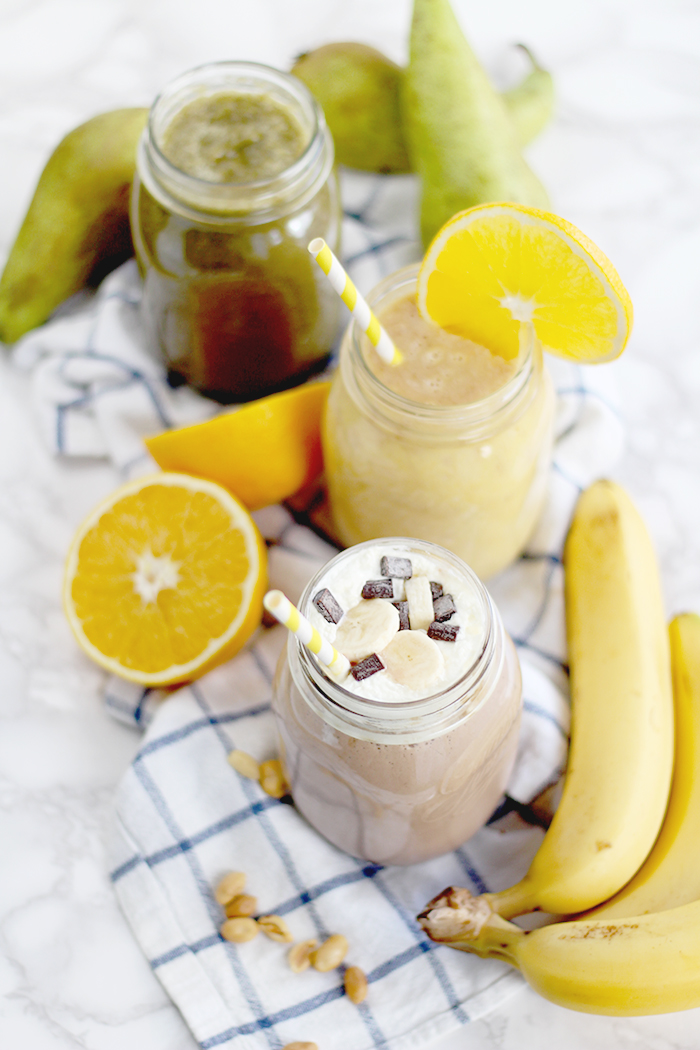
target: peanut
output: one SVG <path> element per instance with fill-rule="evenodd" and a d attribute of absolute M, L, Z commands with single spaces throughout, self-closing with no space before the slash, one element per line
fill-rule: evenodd
<path fill-rule="evenodd" d="M 227 918 L 244 917 L 253 915 L 257 909 L 257 897 L 247 894 L 238 894 L 225 905 L 225 911 Z"/>
<path fill-rule="evenodd" d="M 268 937 L 274 941 L 281 943 L 292 943 L 293 937 L 284 919 L 279 916 L 271 913 L 270 915 L 260 916 L 257 921 L 259 926 Z"/>
<path fill-rule="evenodd" d="M 237 943 L 244 943 L 253 939 L 259 932 L 259 928 L 255 920 L 249 917 L 237 917 L 226 920 L 223 924 L 220 931 L 221 935 L 225 940 Z"/>
<path fill-rule="evenodd" d="M 280 761 L 276 759 L 271 759 L 262 763 L 260 767 L 260 782 L 263 789 L 267 794 L 275 798 L 280 798 L 289 792 L 289 788 L 286 782 Z"/>
<path fill-rule="evenodd" d="M 343 960 L 348 950 L 348 942 L 344 935 L 340 934 L 333 934 L 319 947 L 310 956 L 312 965 L 319 971 L 323 972 L 327 972 L 339 966 Z"/>
<path fill-rule="evenodd" d="M 241 872 L 230 872 L 222 878 L 215 890 L 214 895 L 217 901 L 222 907 L 242 892 L 246 879 L 246 875 Z"/>
<path fill-rule="evenodd" d="M 260 767 L 256 760 L 249 754 L 241 750 L 235 749 L 228 754 L 228 763 L 241 775 L 250 779 L 258 781 L 260 778 Z"/>
<path fill-rule="evenodd" d="M 363 971 L 358 966 L 351 966 L 347 968 L 344 977 L 344 984 L 345 992 L 353 1003 L 356 1004 L 363 1002 L 366 997 L 368 989 L 367 979 Z"/>
<path fill-rule="evenodd" d="M 290 949 L 287 957 L 290 968 L 294 973 L 300 973 L 309 968 L 311 964 L 310 955 L 318 943 L 315 938 L 299 942 Z"/>

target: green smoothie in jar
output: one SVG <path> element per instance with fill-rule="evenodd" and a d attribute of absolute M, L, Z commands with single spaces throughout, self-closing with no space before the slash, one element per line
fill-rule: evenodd
<path fill-rule="evenodd" d="M 195 69 L 172 83 L 155 102 L 140 146 L 132 206 L 132 221 L 137 257 L 144 279 L 143 313 L 149 340 L 164 357 L 173 380 L 184 381 L 224 403 L 249 400 L 299 383 L 325 365 L 336 334 L 339 305 L 305 248 L 314 235 L 338 244 L 340 219 L 332 143 L 320 109 L 301 83 L 287 75 L 253 63 L 226 62 Z"/>

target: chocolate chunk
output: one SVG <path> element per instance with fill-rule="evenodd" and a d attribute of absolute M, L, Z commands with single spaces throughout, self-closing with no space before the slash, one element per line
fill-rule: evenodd
<path fill-rule="evenodd" d="M 451 625 L 437 621 L 435 621 L 429 626 L 427 634 L 429 638 L 450 642 L 454 642 L 460 629 L 459 625 Z"/>
<path fill-rule="evenodd" d="M 443 592 L 443 586 L 439 583 L 434 581 L 430 581 L 430 585 L 433 601 L 442 596 Z"/>
<path fill-rule="evenodd" d="M 434 611 L 434 616 L 436 621 L 441 622 L 448 620 L 456 611 L 456 607 L 454 603 L 452 595 L 448 594 L 435 598 L 433 603 Z"/>
<path fill-rule="evenodd" d="M 397 610 L 399 617 L 399 630 L 406 630 L 410 629 L 408 605 L 408 601 L 391 602 Z"/>
<path fill-rule="evenodd" d="M 344 615 L 343 610 L 331 592 L 326 587 L 318 592 L 313 598 L 313 603 L 326 620 L 331 623 L 337 624 Z"/>
<path fill-rule="evenodd" d="M 384 669 L 384 665 L 376 653 L 365 658 L 351 668 L 351 673 L 356 681 L 361 681 Z"/>
<path fill-rule="evenodd" d="M 412 575 L 412 564 L 410 559 L 393 556 L 382 556 L 380 564 L 380 571 L 383 577 L 409 579 Z"/>
<path fill-rule="evenodd" d="M 393 584 L 391 579 L 381 579 L 379 580 L 367 580 L 363 586 L 361 594 L 362 598 L 366 599 L 381 598 L 393 599 Z"/>

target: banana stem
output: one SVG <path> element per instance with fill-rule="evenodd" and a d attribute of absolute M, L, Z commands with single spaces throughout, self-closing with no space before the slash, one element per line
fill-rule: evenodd
<path fill-rule="evenodd" d="M 487 893 L 482 895 L 482 899 L 486 901 L 493 912 L 505 919 L 509 919 L 523 914 L 542 910 L 537 900 L 536 889 L 526 875 L 520 882 L 504 890 L 494 893 Z"/>
<path fill-rule="evenodd" d="M 465 889 L 449 887 L 441 894 L 432 900 L 418 917 L 419 923 L 433 941 L 444 944 L 455 949 L 470 952 L 486 958 L 499 958 L 516 967 L 518 946 L 527 933 L 494 912 L 486 899 L 489 895 L 474 897 Z"/>

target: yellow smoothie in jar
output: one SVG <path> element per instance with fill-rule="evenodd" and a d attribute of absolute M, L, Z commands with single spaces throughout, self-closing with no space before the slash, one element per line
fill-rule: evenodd
<path fill-rule="evenodd" d="M 436 542 L 457 554 L 484 578 L 507 566 L 523 549 L 536 524 L 545 496 L 552 446 L 554 399 L 552 384 L 542 362 L 542 351 L 586 365 L 615 359 L 624 349 L 632 328 L 632 301 L 607 256 L 584 234 L 561 216 L 519 204 L 495 201 L 459 212 L 436 234 L 421 265 L 395 273 L 375 288 L 367 301 L 398 345 L 388 347 L 393 365 L 385 368 L 366 343 L 366 331 L 379 347 L 381 330 L 364 305 L 356 313 L 344 340 L 325 422 L 324 449 L 330 506 L 339 540 L 348 545 L 386 535 L 411 535 Z"/>
<path fill-rule="evenodd" d="M 554 396 L 551 381 L 543 366 L 541 350 L 529 326 L 523 326 L 521 353 L 514 361 L 507 361 L 475 343 L 449 333 L 421 318 L 415 305 L 417 266 L 401 270 L 377 286 L 368 301 L 405 358 L 399 366 L 384 364 L 353 321 L 341 346 L 340 364 L 331 390 L 324 426 L 324 452 L 330 505 L 337 536 L 345 546 L 387 535 L 412 535 L 443 545 L 468 563 L 484 579 L 503 569 L 521 552 L 536 524 L 543 505 L 551 457 Z"/>

